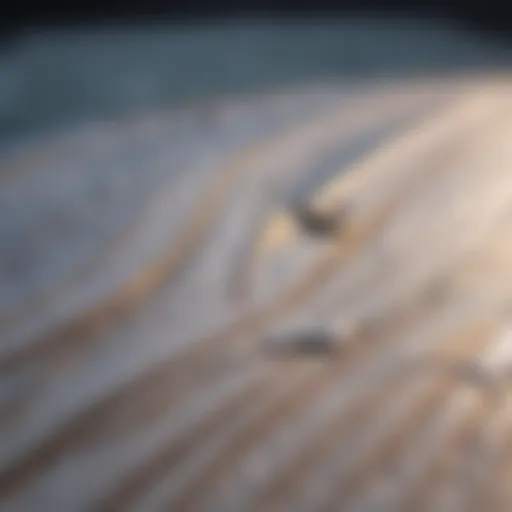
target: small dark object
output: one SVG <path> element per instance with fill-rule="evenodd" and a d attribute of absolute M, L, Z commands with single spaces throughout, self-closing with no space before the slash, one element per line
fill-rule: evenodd
<path fill-rule="evenodd" d="M 496 381 L 475 362 L 468 361 L 460 364 L 458 368 L 458 374 L 461 379 L 477 387 L 482 388 L 488 388 L 492 386 Z"/>
<path fill-rule="evenodd" d="M 281 355 L 316 356 L 331 356 L 337 351 L 338 347 L 334 334 L 324 329 L 316 329 L 285 336 L 280 338 L 267 340 L 266 344 L 266 348 L 274 354 Z"/>
<path fill-rule="evenodd" d="M 344 212 L 326 212 L 316 211 L 308 204 L 304 205 L 301 205 L 295 208 L 295 215 L 303 229 L 308 233 L 317 236 L 326 237 L 333 236 L 340 232 L 345 216 Z"/>
<path fill-rule="evenodd" d="M 437 305 L 441 304 L 448 296 L 450 289 L 448 280 L 443 278 L 439 278 L 432 282 L 428 287 L 426 291 L 427 299 L 431 304 Z"/>

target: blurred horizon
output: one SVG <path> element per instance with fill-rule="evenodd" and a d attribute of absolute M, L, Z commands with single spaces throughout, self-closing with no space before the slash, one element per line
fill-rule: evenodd
<path fill-rule="evenodd" d="M 24 30 L 0 48 L 0 143 L 78 126 L 82 123 L 106 121 L 164 108 L 209 101 L 218 97 L 307 86 L 308 84 L 358 81 L 364 83 L 382 79 L 409 77 L 507 72 L 512 62 L 512 45 L 468 29 L 458 23 L 445 19 L 398 16 L 368 16 L 301 19 L 229 18 L 192 23 L 162 21 L 150 23 L 109 23 L 74 25 L 55 27 L 45 26 Z"/>

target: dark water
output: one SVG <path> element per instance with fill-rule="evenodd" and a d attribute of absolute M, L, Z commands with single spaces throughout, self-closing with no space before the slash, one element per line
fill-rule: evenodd
<path fill-rule="evenodd" d="M 337 80 L 360 80 L 364 82 L 401 75 L 423 75 L 456 74 L 462 70 L 478 73 L 485 69 L 506 69 L 512 61 L 512 49 L 471 32 L 454 27 L 447 22 L 404 19 L 357 19 L 340 22 L 317 21 L 306 23 L 232 21 L 199 26 L 159 25 L 132 27 L 111 27 L 29 31 L 0 50 L 0 142 L 12 141 L 31 133 L 60 128 L 90 120 L 110 119 L 126 113 L 206 99 L 222 94 L 240 93 Z"/>

